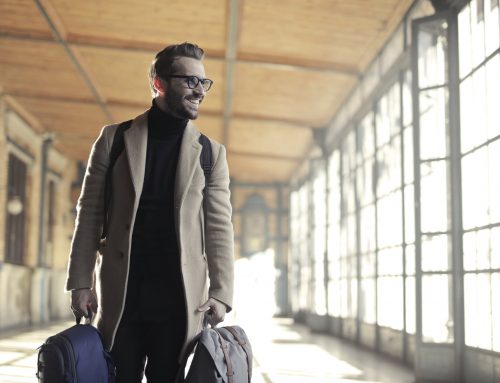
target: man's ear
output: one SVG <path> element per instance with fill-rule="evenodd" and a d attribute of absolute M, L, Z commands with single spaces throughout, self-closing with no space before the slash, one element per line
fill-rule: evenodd
<path fill-rule="evenodd" d="M 153 80 L 153 84 L 155 91 L 162 94 L 166 92 L 166 82 L 159 77 L 157 75 Z"/>

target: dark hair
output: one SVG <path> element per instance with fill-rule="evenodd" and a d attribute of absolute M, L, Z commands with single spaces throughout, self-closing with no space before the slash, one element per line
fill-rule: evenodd
<path fill-rule="evenodd" d="M 154 96 L 155 93 L 153 82 L 155 77 L 168 77 L 172 72 L 172 68 L 175 60 L 180 57 L 188 57 L 200 60 L 204 58 L 204 50 L 195 44 L 185 42 L 181 44 L 170 45 L 157 53 L 150 67 L 149 78 L 150 87 Z"/>

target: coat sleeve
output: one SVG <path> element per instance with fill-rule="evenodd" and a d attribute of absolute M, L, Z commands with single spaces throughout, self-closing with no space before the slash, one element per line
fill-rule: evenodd
<path fill-rule="evenodd" d="M 208 265 L 210 285 L 209 290 L 209 296 L 223 302 L 228 308 L 228 312 L 232 309 L 234 274 L 234 237 L 233 226 L 231 220 L 232 210 L 230 201 L 229 178 L 229 174 L 225 148 L 221 145 L 211 174 L 208 180 L 205 194 L 206 202 L 206 219 L 205 224 L 206 252 Z"/>
<path fill-rule="evenodd" d="M 71 290 L 81 288 L 89 288 L 93 286 L 94 272 L 100 237 L 102 230 L 104 203 L 104 193 L 106 172 L 109 164 L 109 146 L 106 126 L 101 131 L 91 150 L 84 178 L 81 192 L 76 209 L 77 213 L 75 223 L 75 228 L 71 244 L 68 267 L 68 272 L 66 284 L 66 290 Z"/>

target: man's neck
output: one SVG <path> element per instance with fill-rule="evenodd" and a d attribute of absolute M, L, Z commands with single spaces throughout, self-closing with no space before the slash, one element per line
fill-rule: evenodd
<path fill-rule="evenodd" d="M 165 101 L 162 97 L 158 97 L 157 95 L 154 100 L 158 108 L 162 111 L 170 116 L 177 118 L 177 117 L 173 115 L 171 111 L 169 109 Z"/>

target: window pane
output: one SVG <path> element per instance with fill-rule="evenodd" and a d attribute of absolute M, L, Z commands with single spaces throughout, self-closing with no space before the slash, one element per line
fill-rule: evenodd
<path fill-rule="evenodd" d="M 487 62 L 486 67 L 486 86 L 487 124 L 488 138 L 494 138 L 500 134 L 500 108 L 497 106 L 500 99 L 500 76 L 500 54 L 498 54 Z"/>
<path fill-rule="evenodd" d="M 375 279 L 371 278 L 369 279 L 363 279 L 361 282 L 360 310 L 360 317 L 363 322 L 370 323 L 375 323 L 376 319 L 375 315 L 376 307 L 376 301 L 375 292 L 376 290 Z"/>
<path fill-rule="evenodd" d="M 464 78 L 472 69 L 472 41 L 470 19 L 470 5 L 466 5 L 463 9 L 458 16 L 459 47 L 459 61 L 460 79 Z"/>
<path fill-rule="evenodd" d="M 361 266 L 360 264 L 361 272 L 361 276 L 364 277 L 372 277 L 376 275 L 375 253 L 368 253 L 370 254 L 365 254 L 360 256 Z"/>
<path fill-rule="evenodd" d="M 424 275 L 422 278 L 422 333 L 424 342 L 447 343 L 453 342 L 453 321 L 451 299 L 450 288 L 451 290 L 451 281 L 449 275 Z"/>
<path fill-rule="evenodd" d="M 460 107 L 461 129 L 461 142 L 462 152 L 465 152 L 483 143 L 487 140 L 487 130 L 488 128 L 486 118 L 487 114 L 485 74 L 487 74 L 483 66 L 470 77 L 464 80 L 460 87 Z"/>
<path fill-rule="evenodd" d="M 488 113 L 486 118 L 488 127 L 488 138 L 492 138 L 497 137 L 500 133 L 500 109 L 498 106 L 498 101 L 500 98 L 500 87 L 497 85 L 500 84 L 500 54 L 498 54 L 487 62 L 486 67 L 486 101 Z"/>
<path fill-rule="evenodd" d="M 447 123 L 448 93 L 445 88 L 439 88 L 426 91 L 420 92 L 420 158 L 424 159 L 443 158 L 447 156 L 446 131 Z"/>
<path fill-rule="evenodd" d="M 500 227 L 495 227 L 491 229 L 491 267 L 494 269 L 500 269 Z"/>
<path fill-rule="evenodd" d="M 365 206 L 370 203 L 374 200 L 373 181 L 373 174 L 374 158 L 372 157 L 367 159 L 359 166 L 358 171 L 357 180 L 358 194 L 360 201 L 361 206 Z"/>
<path fill-rule="evenodd" d="M 402 119 L 404 128 L 411 125 L 413 120 L 413 111 L 412 86 L 411 71 L 407 70 L 409 71 L 405 71 L 404 76 L 402 92 L 403 100 L 402 99 L 403 107 L 403 115 Z"/>
<path fill-rule="evenodd" d="M 471 24 L 472 48 L 472 66 L 476 67 L 484 60 L 485 56 L 485 50 L 484 27 L 484 10 L 478 10 L 478 0 L 472 0 L 470 4 L 471 6 L 471 16 L 470 20 Z"/>
<path fill-rule="evenodd" d="M 487 137 L 486 112 L 486 86 L 485 79 L 486 73 L 483 66 L 470 77 L 465 80 L 460 86 L 460 126 L 462 153 L 480 145 L 486 141 Z"/>
<path fill-rule="evenodd" d="M 491 287 L 492 297 L 491 301 L 493 302 L 492 307 L 492 319 L 493 345 L 493 351 L 500 352 L 500 305 L 497 303 L 500 302 L 500 273 L 493 273 L 491 276 L 491 280 L 492 282 Z"/>
<path fill-rule="evenodd" d="M 356 131 L 352 130 L 345 139 L 342 146 L 342 166 L 343 168 L 342 173 L 347 174 L 351 172 L 351 170 L 355 169 L 356 164 L 355 159 L 356 152 L 355 149 L 355 132 Z"/>
<path fill-rule="evenodd" d="M 361 253 L 364 254 L 375 250 L 375 210 L 374 205 L 369 205 L 361 210 L 360 215 L 360 243 Z"/>
<path fill-rule="evenodd" d="M 422 271 L 446 271 L 450 269 L 451 265 L 449 245 L 449 235 L 436 235 L 430 236 L 425 234 L 422 238 Z"/>
<path fill-rule="evenodd" d="M 405 270 L 407 275 L 414 275 L 415 273 L 416 260 L 415 257 L 415 246 L 413 245 L 407 245 L 405 250 L 406 258 L 406 266 Z"/>
<path fill-rule="evenodd" d="M 7 200 L 16 200 L 20 202 L 21 207 L 21 211 L 16 214 L 6 211 L 5 248 L 5 262 L 21 265 L 25 264 L 25 252 L 26 242 L 25 244 L 26 233 L 27 201 L 27 196 L 28 168 L 27 164 L 13 154 L 9 154 L 8 158 L 7 193 Z"/>
<path fill-rule="evenodd" d="M 491 296 L 490 275 L 482 273 L 480 274 L 466 274 L 464 278 L 465 298 L 465 339 L 466 345 L 473 347 L 478 347 L 490 350 L 492 349 Z"/>
<path fill-rule="evenodd" d="M 466 156 L 462 160 L 462 193 L 463 225 L 465 229 L 481 226 L 489 223 L 489 219 L 488 214 L 489 208 L 488 204 L 489 200 L 488 191 L 488 149 L 484 147 Z"/>
<path fill-rule="evenodd" d="M 391 139 L 390 143 L 379 150 L 377 154 L 377 196 L 382 196 L 395 189 L 401 187 L 401 166 L 402 162 L 401 157 L 401 139 L 399 135 Z"/>
<path fill-rule="evenodd" d="M 325 170 L 321 163 L 320 167 L 313 183 L 313 197 L 314 227 L 313 235 L 314 263 L 314 307 L 315 311 L 318 315 L 322 315 L 326 314 L 326 297 L 324 281 L 324 262 L 326 234 L 326 185 Z"/>
<path fill-rule="evenodd" d="M 415 277 L 407 277 L 406 280 L 406 331 L 411 334 L 415 334 L 416 328 L 416 309 L 415 286 Z"/>
<path fill-rule="evenodd" d="M 375 150 L 375 142 L 373 118 L 373 112 L 369 112 L 362 120 L 359 125 L 358 130 L 358 147 L 360 158 L 360 163 L 364 157 L 365 158 L 369 157 L 373 155 Z"/>
<path fill-rule="evenodd" d="M 341 301 L 341 286 L 340 281 L 334 280 L 329 282 L 329 304 L 328 311 L 329 315 L 336 317 L 340 317 Z"/>
<path fill-rule="evenodd" d="M 345 318 L 348 317 L 348 307 L 349 297 L 348 280 L 343 278 L 340 282 L 341 290 L 341 308 L 340 313 L 341 317 Z"/>
<path fill-rule="evenodd" d="M 399 245 L 402 243 L 403 227 L 402 222 L 403 217 L 401 192 L 399 190 L 381 199 L 377 203 L 377 222 L 377 229 L 378 244 L 379 248 L 382 248 L 390 246 Z"/>
<path fill-rule="evenodd" d="M 405 184 L 413 182 L 414 178 L 414 153 L 413 146 L 414 148 L 413 139 L 413 127 L 411 126 L 404 130 L 404 179 Z"/>
<path fill-rule="evenodd" d="M 353 214 L 348 217 L 348 254 L 356 254 L 357 250 L 356 233 L 356 218 L 355 214 Z"/>
<path fill-rule="evenodd" d="M 421 164 L 421 228 L 422 232 L 440 232 L 448 230 L 448 215 L 447 180 L 447 161 L 434 161 Z"/>
<path fill-rule="evenodd" d="M 415 207 L 414 198 L 414 185 L 409 185 L 404 188 L 405 198 L 404 206 L 405 224 L 405 239 L 406 243 L 413 243 L 415 240 L 415 218 L 414 211 Z"/>
<path fill-rule="evenodd" d="M 486 48 L 486 56 L 490 55 L 496 49 L 500 46 L 500 42 L 499 38 L 500 34 L 499 28 L 500 26 L 499 17 L 499 13 L 498 0 L 485 0 L 485 26 Z"/>
<path fill-rule="evenodd" d="M 387 93 L 381 98 L 377 104 L 376 113 L 376 139 L 377 147 L 380 147 L 390 142 L 391 138 L 396 134 L 400 133 L 401 128 L 400 123 L 401 119 L 400 112 L 400 96 L 399 83 L 395 83 Z"/>
<path fill-rule="evenodd" d="M 348 213 L 351 213 L 355 211 L 356 204 L 355 183 L 355 172 L 347 174 L 343 176 L 342 193 L 342 205 L 346 208 Z"/>
<path fill-rule="evenodd" d="M 378 318 L 377 322 L 380 326 L 384 326 L 399 330 L 403 330 L 403 312 L 404 308 L 403 301 L 403 277 L 380 277 L 378 280 L 378 300 L 377 298 L 378 310 L 377 314 Z"/>
<path fill-rule="evenodd" d="M 401 275 L 403 270 L 402 248 L 398 247 L 394 248 L 391 248 L 378 251 L 378 275 Z"/>
<path fill-rule="evenodd" d="M 464 252 L 464 269 L 468 271 L 477 270 L 484 270 L 490 268 L 491 265 L 490 260 L 490 230 L 486 229 L 464 234 L 463 244 Z"/>
<path fill-rule="evenodd" d="M 447 48 L 447 43 L 446 39 L 447 31 L 447 23 L 441 20 L 437 20 L 433 23 L 428 23 L 419 30 L 418 41 L 418 48 L 419 88 L 422 89 L 430 86 L 441 85 L 446 82 L 447 74 L 446 54 Z"/>
<path fill-rule="evenodd" d="M 472 77 L 469 77 L 460 84 L 460 119 L 461 141 L 461 149 L 462 153 L 469 151 L 477 144 L 474 136 L 474 110 L 471 106 L 474 104 L 473 97 L 473 82 Z"/>
<path fill-rule="evenodd" d="M 356 318 L 358 313 L 357 309 L 358 309 L 357 305 L 358 293 L 358 287 L 357 280 L 353 278 L 353 279 L 350 280 L 349 287 L 350 288 L 349 295 L 348 312 L 348 316 L 351 318 Z"/>

